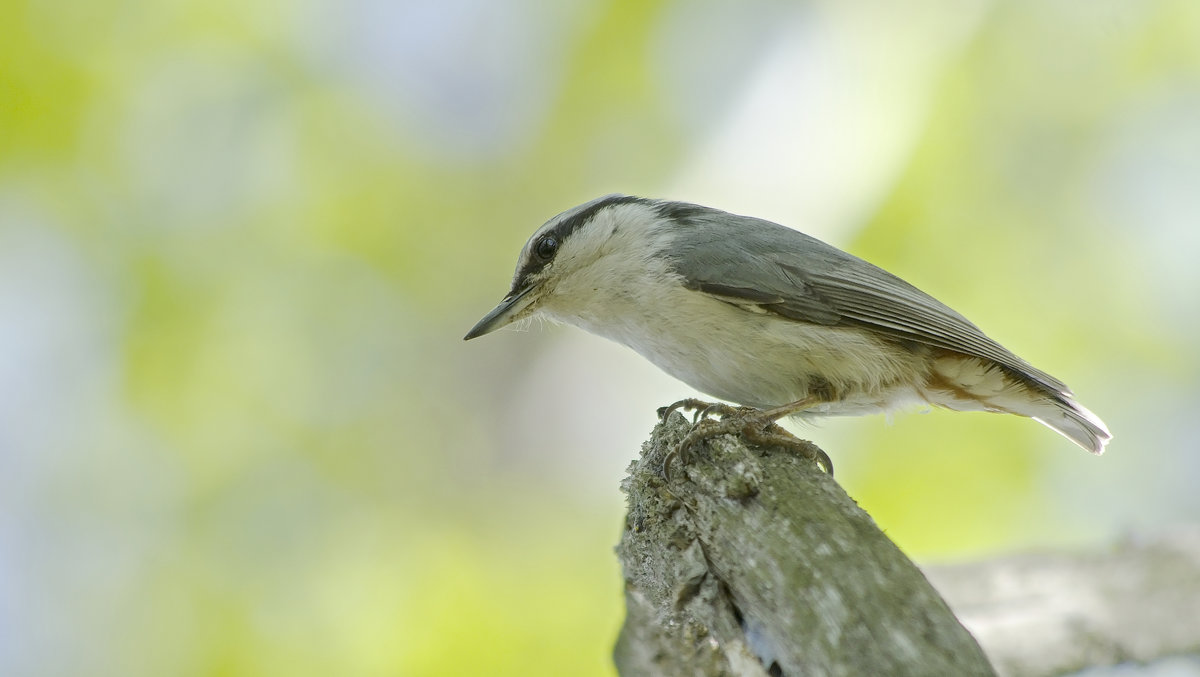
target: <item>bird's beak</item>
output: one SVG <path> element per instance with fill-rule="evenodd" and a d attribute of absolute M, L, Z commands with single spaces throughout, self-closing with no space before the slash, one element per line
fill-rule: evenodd
<path fill-rule="evenodd" d="M 521 289 L 510 292 L 497 306 L 486 315 L 465 335 L 464 340 L 469 340 L 489 333 L 507 325 L 521 316 L 522 312 L 528 308 L 534 299 L 530 294 L 535 286 L 531 285 Z"/>

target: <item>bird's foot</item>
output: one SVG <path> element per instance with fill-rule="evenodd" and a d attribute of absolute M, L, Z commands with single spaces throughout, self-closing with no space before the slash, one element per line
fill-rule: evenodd
<path fill-rule="evenodd" d="M 780 447 L 795 453 L 802 458 L 816 463 L 826 473 L 831 477 L 834 473 L 831 459 L 821 448 L 809 441 L 800 439 L 780 426 L 772 422 L 764 428 L 752 426 L 743 429 L 742 433 L 745 438 L 757 446 L 764 447 Z"/>
<path fill-rule="evenodd" d="M 710 416 L 715 415 L 723 419 L 733 416 L 748 415 L 761 411 L 750 407 L 739 407 L 717 402 L 710 402 L 694 398 L 687 398 L 676 402 L 666 407 L 658 408 L 659 419 L 665 421 L 675 410 L 694 411 L 692 419 L 693 427 L 703 420 Z"/>
<path fill-rule="evenodd" d="M 782 447 L 818 464 L 828 475 L 833 476 L 833 466 L 831 460 L 825 452 L 810 442 L 798 439 L 775 422 L 774 410 L 770 411 L 692 400 L 684 400 L 666 408 L 663 419 L 676 408 L 696 409 L 697 413 L 692 426 L 688 433 L 675 449 L 668 452 L 663 463 L 663 476 L 670 481 L 670 468 L 676 457 L 685 465 L 693 447 L 717 436 L 728 434 L 740 435 L 752 444 L 762 447 Z M 714 420 L 706 418 L 711 412 L 720 415 L 720 419 Z"/>

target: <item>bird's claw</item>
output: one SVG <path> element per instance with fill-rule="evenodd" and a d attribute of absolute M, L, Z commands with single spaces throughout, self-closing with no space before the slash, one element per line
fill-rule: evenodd
<path fill-rule="evenodd" d="M 686 398 L 668 406 L 659 408 L 657 412 L 660 419 L 664 421 L 676 410 L 693 411 L 692 422 L 693 426 L 711 416 L 715 415 L 722 419 L 734 416 L 747 416 L 760 411 L 750 407 L 740 407 L 718 402 L 711 402 L 694 398 Z"/>
<path fill-rule="evenodd" d="M 831 477 L 834 473 L 832 461 L 824 450 L 812 443 L 798 438 L 774 422 L 770 422 L 764 429 L 754 425 L 745 426 L 742 431 L 743 436 L 752 443 L 761 447 L 773 446 L 787 449 L 800 456 L 815 463 Z"/>
<path fill-rule="evenodd" d="M 709 402 L 695 398 L 685 398 L 674 403 L 668 406 L 659 408 L 657 412 L 660 420 L 665 421 L 669 418 L 670 414 L 677 410 L 687 410 L 700 411 L 712 406 L 718 406 L 718 403 Z"/>
<path fill-rule="evenodd" d="M 748 441 L 758 446 L 776 446 L 791 450 L 801 456 L 816 463 L 832 477 L 833 465 L 827 454 L 817 446 L 796 437 L 770 419 L 763 416 L 761 410 L 745 407 L 738 407 L 717 403 L 708 403 L 697 400 L 684 400 L 666 408 L 663 420 L 676 408 L 697 409 L 697 414 L 688 433 L 675 448 L 668 452 L 663 461 L 663 477 L 669 481 L 671 464 L 678 458 L 680 462 L 686 464 L 689 453 L 694 446 L 716 436 L 727 434 L 739 434 Z M 715 411 L 721 418 L 716 421 L 705 418 Z"/>
<path fill-rule="evenodd" d="M 666 421 L 675 410 L 694 411 L 688 433 L 682 441 L 664 456 L 662 474 L 665 479 L 670 480 L 670 468 L 676 458 L 685 465 L 691 448 L 697 443 L 716 435 L 736 432 L 738 428 L 721 425 L 731 417 L 753 413 L 760 410 L 747 407 L 739 407 L 717 402 L 711 402 L 695 398 L 685 398 L 665 407 L 659 408 L 657 412 L 660 420 Z M 720 422 L 713 426 L 705 425 L 708 421 L 708 417 L 715 414 L 720 417 Z"/>
<path fill-rule="evenodd" d="M 746 426 L 747 421 L 733 417 L 742 412 L 738 409 L 724 404 L 714 406 L 725 408 L 722 419 L 716 421 L 701 417 L 694 422 L 686 436 L 680 441 L 676 447 L 667 453 L 663 463 L 663 475 L 665 479 L 670 480 L 670 468 L 673 461 L 677 458 L 685 465 L 694 446 L 716 436 L 727 434 L 736 434 Z M 707 408 L 699 410 L 704 412 Z"/>
<path fill-rule="evenodd" d="M 760 411 L 750 407 L 737 407 L 721 403 L 710 403 L 702 409 L 697 410 L 693 418 L 693 423 L 695 424 L 709 417 L 715 415 L 722 421 L 729 418 L 742 417 L 748 417 Z"/>

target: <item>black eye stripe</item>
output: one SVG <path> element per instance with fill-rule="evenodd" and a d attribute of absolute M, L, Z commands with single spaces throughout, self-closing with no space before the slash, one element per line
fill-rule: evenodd
<path fill-rule="evenodd" d="M 528 258 L 514 276 L 513 291 L 521 289 L 530 283 L 530 279 L 542 271 L 555 256 L 560 245 L 576 231 L 592 220 L 598 213 L 606 208 L 622 204 L 639 203 L 647 204 L 651 201 L 639 197 L 623 195 L 609 195 L 584 205 L 568 217 L 562 218 L 530 245 Z M 547 256 L 540 253 L 539 249 L 548 238 L 553 240 L 553 252 Z"/>

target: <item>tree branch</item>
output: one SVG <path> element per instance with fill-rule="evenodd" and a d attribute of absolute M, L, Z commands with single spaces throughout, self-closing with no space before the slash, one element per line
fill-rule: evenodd
<path fill-rule="evenodd" d="M 617 550 L 625 573 L 627 614 L 614 655 L 620 675 L 994 675 L 985 655 L 916 566 L 899 550 L 829 476 L 791 450 L 752 450 L 732 435 L 715 438 L 685 464 L 676 464 L 672 482 L 663 481 L 660 472 L 665 454 L 679 443 L 689 426 L 677 413 L 655 429 L 623 485 L 629 504 L 626 528 Z"/>

